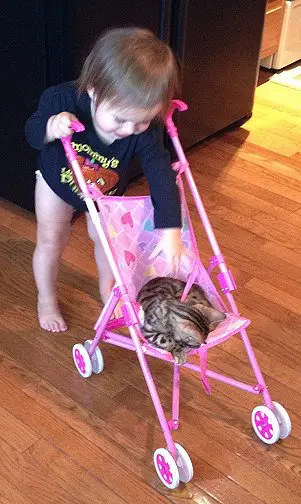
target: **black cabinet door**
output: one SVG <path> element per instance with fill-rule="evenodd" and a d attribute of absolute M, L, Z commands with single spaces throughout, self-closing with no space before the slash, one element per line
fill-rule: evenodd
<path fill-rule="evenodd" d="M 1 3 L 1 52 L 2 56 L 1 67 L 1 89 L 2 105 L 1 109 L 2 151 L 0 171 L 0 180 L 1 196 L 29 209 L 33 209 L 33 197 L 36 160 L 35 154 L 29 147 L 24 136 L 24 128 L 25 122 L 35 108 L 39 97 L 46 84 L 45 67 L 45 42 L 43 1 L 34 0 L 25 3 L 21 0 L 8 0 Z"/>
<path fill-rule="evenodd" d="M 69 80 L 78 77 L 84 60 L 100 33 L 106 29 L 113 27 L 136 26 L 149 28 L 162 38 L 167 40 L 169 35 L 169 24 L 168 19 L 171 11 L 171 0 L 121 0 L 117 1 L 107 0 L 66 0 L 62 2 L 61 17 L 64 49 L 60 55 L 62 61 L 58 63 L 57 52 L 57 37 L 52 35 L 57 29 L 57 21 L 51 2 L 48 6 L 48 17 L 55 26 L 54 30 L 48 25 L 47 31 L 49 32 L 48 39 L 51 54 L 50 67 L 54 68 L 60 66 L 63 70 L 60 80 Z M 55 75 L 60 75 L 58 70 Z"/>
<path fill-rule="evenodd" d="M 263 28 L 266 0 L 246 0 L 242 1 L 232 0 L 175 0 L 172 41 L 175 50 L 183 61 L 183 90 L 182 97 L 189 105 L 189 110 L 179 115 L 179 130 L 184 146 L 188 147 L 229 125 L 251 114 L 258 73 L 260 48 Z"/>

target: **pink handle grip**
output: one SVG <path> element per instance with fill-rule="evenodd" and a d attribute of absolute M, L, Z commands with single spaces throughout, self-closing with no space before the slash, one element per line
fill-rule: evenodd
<path fill-rule="evenodd" d="M 89 198 L 90 197 L 84 177 L 81 171 L 81 169 L 77 160 L 77 154 L 73 148 L 71 143 L 72 135 L 68 135 L 68 136 L 60 138 L 62 143 L 67 157 L 73 169 L 80 188 L 84 196 Z M 71 121 L 71 128 L 76 132 L 81 132 L 85 130 L 84 125 L 78 121 Z"/>
<path fill-rule="evenodd" d="M 182 112 L 183 111 L 187 110 L 188 108 L 187 104 L 180 100 L 172 100 L 172 102 L 169 111 L 167 115 L 167 120 L 172 117 L 174 111 L 177 109 Z"/>
<path fill-rule="evenodd" d="M 187 104 L 180 100 L 172 100 L 172 102 L 165 122 L 168 133 L 171 138 L 177 136 L 177 129 L 172 119 L 172 116 L 175 110 L 177 109 L 182 112 L 183 111 L 187 110 L 188 108 Z"/>
<path fill-rule="evenodd" d="M 81 132 L 85 130 L 85 126 L 81 123 L 79 121 L 73 120 L 75 121 L 71 121 L 71 128 L 76 132 Z"/>
<path fill-rule="evenodd" d="M 73 148 L 71 143 L 72 135 L 68 135 L 68 136 L 61 138 L 62 144 L 63 144 L 66 155 L 70 163 L 76 159 L 77 159 L 77 155 Z M 75 121 L 71 121 L 71 128 L 76 132 L 81 132 L 85 130 L 85 126 L 81 123 L 78 121 L 73 120 Z"/>

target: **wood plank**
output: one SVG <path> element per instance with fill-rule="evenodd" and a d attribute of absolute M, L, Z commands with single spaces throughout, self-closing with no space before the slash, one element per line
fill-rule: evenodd
<path fill-rule="evenodd" d="M 277 244 L 279 243 L 288 249 L 292 248 L 296 253 L 301 253 L 301 235 L 297 227 L 289 224 L 280 222 L 277 227 L 275 219 L 269 218 L 265 218 L 265 214 L 260 213 L 255 216 L 250 217 L 244 214 L 234 211 L 228 207 L 217 205 L 211 211 L 212 220 L 216 215 L 226 221 L 248 231 L 269 241 Z"/>
<path fill-rule="evenodd" d="M 283 197 L 290 199 L 296 203 L 301 204 L 301 199 L 299 191 L 301 188 L 301 181 L 287 177 L 282 173 L 274 173 L 263 167 L 255 164 L 239 157 L 235 158 L 226 156 L 216 150 L 212 150 L 203 159 L 195 162 L 194 164 L 199 167 L 201 172 L 209 175 L 213 170 L 219 181 L 224 179 L 226 175 L 231 175 L 248 183 L 251 183 L 262 189 L 267 189 Z"/>
<path fill-rule="evenodd" d="M 140 377 L 140 383 L 141 381 L 141 375 Z M 6 374 L 7 374 L 7 373 L 6 372 Z"/>
<path fill-rule="evenodd" d="M 293 296 L 287 293 L 283 297 L 283 293 L 278 289 L 269 285 L 269 284 L 260 280 L 254 278 L 246 283 L 245 287 L 253 292 L 262 296 L 283 307 L 287 310 L 297 314 L 297 315 L 301 315 L 301 305 L 300 300 Z"/>
<path fill-rule="evenodd" d="M 291 159 L 295 161 L 300 162 L 301 160 L 301 152 L 298 152 L 292 156 Z"/>
<path fill-rule="evenodd" d="M 286 87 L 272 82 L 268 82 L 265 86 L 261 86 L 257 87 L 256 92 L 255 100 L 257 104 L 263 104 L 273 109 L 281 112 L 283 111 L 289 114 L 293 117 L 297 116 L 300 121 L 301 106 L 300 99 L 300 95 L 298 90 L 291 88 L 287 89 Z"/>
<path fill-rule="evenodd" d="M 219 241 L 223 241 L 224 245 L 223 249 L 225 254 L 226 260 L 230 263 L 235 259 L 239 259 L 239 268 L 249 271 L 253 263 L 255 268 L 262 272 L 264 267 L 270 271 L 270 276 L 278 272 L 282 277 L 286 277 L 294 282 L 300 283 L 300 278 L 301 272 L 299 255 L 277 244 L 268 241 L 257 246 L 257 237 L 252 237 L 244 242 L 239 241 L 239 227 L 232 224 L 232 235 L 229 235 L 229 227 L 226 221 L 219 219 L 215 216 L 214 221 L 215 234 Z M 245 233 L 245 237 L 249 236 Z"/>
<path fill-rule="evenodd" d="M 198 173 L 198 182 L 202 189 L 202 198 L 206 203 L 206 209 L 208 209 L 207 200 L 208 202 L 207 193 L 209 193 L 211 200 L 218 203 L 219 202 L 224 206 L 226 206 L 232 210 L 235 210 L 245 215 L 253 216 L 256 220 L 259 214 L 264 215 L 265 218 L 272 219 L 274 218 L 276 222 L 280 220 L 294 226 L 301 227 L 301 217 L 293 211 L 290 211 L 264 199 L 266 192 L 263 193 L 263 198 L 261 198 L 257 195 L 249 193 L 247 187 L 243 191 L 243 187 L 237 188 L 232 184 L 231 179 L 227 179 L 221 182 L 211 177 Z M 207 213 L 211 214 L 211 209 L 209 209 Z M 210 208 L 214 208 L 213 204 Z"/>
<path fill-rule="evenodd" d="M 39 467 L 31 461 L 27 461 L 25 456 L 19 453 L 2 440 L 0 440 L 0 475 L 11 485 L 17 487 L 18 491 L 28 499 L 33 504 L 39 504 L 43 502 L 46 504 L 62 504 L 68 502 L 68 493 L 61 487 L 56 479 L 46 471 Z M 85 504 L 75 495 L 73 502 L 76 504 Z"/>
<path fill-rule="evenodd" d="M 41 438 L 35 432 L 22 422 L 14 415 L 10 413 L 2 407 L 0 405 L 0 438 L 2 439 L 12 447 L 20 453 L 21 453 L 37 442 Z"/>
<path fill-rule="evenodd" d="M 288 250 L 280 244 L 275 244 L 270 242 L 266 242 L 262 247 L 264 251 L 280 259 L 282 259 L 289 264 L 293 265 L 296 269 L 296 273 L 295 277 L 296 281 L 300 282 L 301 275 L 300 270 L 301 258 L 301 254 L 295 252 L 291 250 Z"/>
<path fill-rule="evenodd" d="M 13 484 L 9 483 L 7 479 L 0 474 L 0 504 L 32 504 L 32 500 L 26 498 L 22 492 L 22 489 L 19 491 Z"/>
<path fill-rule="evenodd" d="M 30 447 L 24 455 L 25 459 L 29 462 L 34 463 L 40 468 L 42 468 L 51 475 L 68 494 L 69 500 L 73 502 L 73 498 L 77 499 L 86 504 L 94 504 L 98 501 L 105 504 L 123 504 L 127 501 L 118 496 L 101 482 L 97 477 L 92 475 L 82 467 L 74 462 L 60 450 L 55 447 L 44 439 L 42 439 Z"/>
<path fill-rule="evenodd" d="M 267 149 L 247 142 L 242 144 L 234 138 L 233 138 L 230 133 L 224 135 L 224 136 L 208 146 L 207 150 L 212 153 L 214 153 L 220 157 L 225 151 L 233 156 L 258 166 L 260 166 L 269 172 L 277 174 L 281 176 L 289 177 L 300 181 L 299 163 L 292 158 L 294 157 L 288 158 L 281 154 L 273 153 Z"/>
<path fill-rule="evenodd" d="M 168 501 L 149 486 L 135 474 L 129 471 L 116 460 L 109 456 L 101 449 L 96 446 L 77 432 L 70 428 L 63 422 L 36 403 L 33 399 L 21 392 L 1 378 L 2 398 L 2 402 L 7 410 L 14 410 L 17 415 L 32 428 L 36 430 L 51 443 L 57 445 L 59 449 L 63 450 L 74 462 L 80 465 L 96 477 L 101 479 L 102 483 L 107 486 L 127 502 L 131 503 L 136 498 L 146 503 L 153 503 L 156 497 L 158 503 Z M 18 463 L 23 463 L 20 459 Z"/>

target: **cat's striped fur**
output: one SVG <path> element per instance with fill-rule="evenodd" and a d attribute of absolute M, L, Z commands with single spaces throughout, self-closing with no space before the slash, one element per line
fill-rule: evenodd
<path fill-rule="evenodd" d="M 142 306 L 144 313 L 144 320 L 142 330 L 144 337 L 148 340 L 150 344 L 161 349 L 171 352 L 175 361 L 180 364 L 184 363 L 187 358 L 187 353 L 193 348 L 197 348 L 206 342 L 207 335 L 225 318 L 225 314 L 221 311 L 214 309 L 200 286 L 193 284 L 184 303 L 180 302 L 185 286 L 184 282 L 180 280 L 168 277 L 158 277 L 151 280 L 146 284 L 142 288 L 138 294 L 137 299 L 138 303 Z"/>

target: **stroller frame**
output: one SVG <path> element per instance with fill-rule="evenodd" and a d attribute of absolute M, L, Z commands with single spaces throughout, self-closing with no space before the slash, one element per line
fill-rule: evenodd
<path fill-rule="evenodd" d="M 252 414 L 252 422 L 255 432 L 263 442 L 271 444 L 290 434 L 290 422 L 288 414 L 281 405 L 272 401 L 271 397 L 257 361 L 246 331 L 250 321 L 242 318 L 239 328 L 226 335 L 226 337 L 209 339 L 208 343 L 190 353 L 199 355 L 200 365 L 187 362 L 181 366 L 175 363 L 170 354 L 151 347 L 142 336 L 137 302 L 130 297 L 121 275 L 118 265 L 115 261 L 106 235 L 100 221 L 95 201 L 99 197 L 110 198 L 100 194 L 93 184 L 87 184 L 83 176 L 69 136 L 62 139 L 66 154 L 76 177 L 92 220 L 99 236 L 116 282 L 115 286 L 94 327 L 96 332 L 93 340 L 86 341 L 84 345 L 76 344 L 73 348 L 73 358 L 79 373 L 84 377 L 90 376 L 92 372 L 99 373 L 103 368 L 102 354 L 97 344 L 101 341 L 136 352 L 168 449 L 161 448 L 155 451 L 154 461 L 157 472 L 163 484 L 169 488 L 175 488 L 180 481 L 187 482 L 192 478 L 193 473 L 192 464 L 186 451 L 172 439 L 172 431 L 178 429 L 179 423 L 180 379 L 180 368 L 184 367 L 200 373 L 201 381 L 206 393 L 211 394 L 209 379 L 214 379 L 253 394 L 262 396 L 264 405 L 255 407 Z M 181 196 L 186 205 L 182 176 L 185 176 L 213 252 L 207 271 L 209 276 L 216 266 L 219 270 L 218 279 L 229 313 L 239 318 L 239 313 L 232 292 L 236 287 L 231 273 L 227 266 L 216 239 L 211 225 L 191 172 L 188 161 L 182 148 L 172 116 L 175 109 L 183 112 L 188 106 L 179 100 L 174 100 L 166 121 L 166 127 L 178 157 L 178 161 L 173 167 L 178 170 L 177 178 Z M 239 332 L 256 379 L 254 384 L 245 383 L 212 371 L 207 368 L 207 356 L 209 348 L 218 344 Z M 145 356 L 151 356 L 173 363 L 172 411 L 171 420 L 167 420 L 152 376 Z M 121 303 L 122 317 L 118 319 L 110 319 L 119 300 Z M 192 271 L 183 295 L 184 299 L 196 276 L 196 271 Z M 129 328 L 130 338 L 112 331 L 125 326 Z M 75 131 L 83 131 L 84 127 L 79 122 L 73 122 L 72 126 Z"/>

